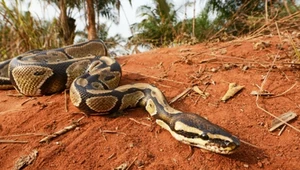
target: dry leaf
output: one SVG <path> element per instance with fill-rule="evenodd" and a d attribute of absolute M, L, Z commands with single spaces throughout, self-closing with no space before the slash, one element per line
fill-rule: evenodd
<path fill-rule="evenodd" d="M 236 83 L 230 83 L 229 86 L 229 88 L 226 93 L 222 98 L 221 100 L 224 102 L 235 95 L 235 94 L 244 88 L 244 86 L 237 85 Z"/>

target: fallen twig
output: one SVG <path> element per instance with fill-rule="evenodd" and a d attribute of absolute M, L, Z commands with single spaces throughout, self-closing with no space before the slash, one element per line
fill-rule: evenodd
<path fill-rule="evenodd" d="M 4 136 L 0 136 L 0 138 L 14 137 L 29 136 L 47 136 L 47 134 L 39 133 L 26 133 L 22 134 L 16 134 Z"/>
<path fill-rule="evenodd" d="M 285 129 L 287 125 L 284 125 L 279 132 L 278 135 L 279 136 L 282 134 Z"/>
<path fill-rule="evenodd" d="M 281 93 L 277 95 L 271 97 L 277 97 L 281 96 L 285 94 L 295 87 L 298 83 L 299 82 L 295 82 L 291 87 L 282 93 Z"/>
<path fill-rule="evenodd" d="M 133 164 L 137 159 L 137 157 L 135 157 L 133 161 L 129 164 L 125 170 L 129 170 Z"/>
<path fill-rule="evenodd" d="M 101 133 L 105 133 L 116 134 L 120 134 L 127 135 L 123 132 L 120 132 L 111 130 L 100 130 Z"/>
<path fill-rule="evenodd" d="M 193 146 L 189 145 L 189 153 L 187 157 L 185 158 L 189 160 L 192 156 L 193 156 L 194 152 Z"/>
<path fill-rule="evenodd" d="M 48 142 L 53 139 L 71 130 L 76 128 L 79 124 L 79 122 L 86 116 L 84 116 L 82 117 L 76 121 L 74 122 L 69 126 L 67 126 L 62 129 L 58 131 L 53 133 L 53 134 L 47 136 L 38 142 L 41 142 L 39 143 Z"/>
<path fill-rule="evenodd" d="M 24 95 L 17 93 L 19 94 L 7 94 L 7 96 L 14 97 L 23 97 Z"/>
<path fill-rule="evenodd" d="M 213 61 L 217 61 L 217 58 L 215 57 L 207 59 L 205 59 L 200 61 L 198 64 L 201 64 Z"/>
<path fill-rule="evenodd" d="M 34 149 L 30 154 L 25 156 L 21 156 L 16 162 L 14 166 L 14 170 L 18 170 L 23 169 L 27 166 L 31 164 L 36 158 L 38 155 L 38 150 Z"/>
<path fill-rule="evenodd" d="M 21 106 L 22 106 L 28 102 L 32 100 L 33 100 L 37 99 L 34 97 L 32 97 L 26 100 L 22 103 L 21 102 Z"/>
<path fill-rule="evenodd" d="M 65 102 L 65 111 L 68 112 L 68 103 L 67 92 L 67 88 L 64 92 Z"/>
<path fill-rule="evenodd" d="M 188 92 L 193 88 L 190 87 L 186 89 L 181 93 L 172 99 L 169 103 L 170 104 L 174 103 L 176 101 L 187 94 L 188 94 Z"/>
<path fill-rule="evenodd" d="M 112 130 L 103 130 L 100 128 L 99 130 L 105 141 L 107 141 L 107 139 L 105 135 L 103 134 L 106 133 L 115 134 L 119 134 L 126 135 L 126 133 L 122 132 L 120 132 Z"/>
<path fill-rule="evenodd" d="M 23 141 L 9 140 L 0 140 L 0 143 L 10 143 L 21 144 L 25 144 L 29 142 L 27 141 Z"/>
<path fill-rule="evenodd" d="M 134 121 L 136 123 L 150 127 L 152 126 L 148 124 L 143 122 L 137 121 L 137 120 L 133 118 L 129 118 L 129 120 Z"/>
<path fill-rule="evenodd" d="M 262 96 L 274 96 L 274 94 L 273 93 L 265 92 L 252 91 L 250 94 L 250 95 L 257 96 L 257 95 Z"/>
<path fill-rule="evenodd" d="M 114 153 L 110 155 L 107 159 L 108 160 L 109 160 L 117 155 L 115 154 L 117 153 Z"/>

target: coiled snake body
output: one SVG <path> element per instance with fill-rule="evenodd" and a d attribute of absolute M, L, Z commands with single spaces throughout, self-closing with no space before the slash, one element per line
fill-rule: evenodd
<path fill-rule="evenodd" d="M 70 97 L 73 104 L 81 110 L 88 114 L 107 114 L 117 112 L 129 108 L 140 106 L 144 107 L 152 117 L 154 117 L 157 124 L 169 131 L 174 138 L 184 143 L 222 154 L 229 154 L 236 150 L 240 144 L 239 139 L 233 136 L 228 132 L 220 127 L 210 122 L 197 114 L 191 113 L 185 113 L 170 107 L 162 92 L 157 88 L 149 84 L 140 83 L 118 86 L 121 76 L 121 67 L 114 59 L 107 57 L 107 49 L 103 42 L 99 40 L 94 40 L 53 50 L 43 51 L 37 50 L 31 51 L 7 61 L 0 63 L 0 88 L 5 89 L 11 87 L 11 85 L 21 93 L 27 96 L 35 96 L 54 93 L 70 88 Z"/>

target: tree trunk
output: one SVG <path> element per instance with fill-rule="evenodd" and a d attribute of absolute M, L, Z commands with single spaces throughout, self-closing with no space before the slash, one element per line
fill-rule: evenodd
<path fill-rule="evenodd" d="M 87 26 L 88 32 L 88 38 L 89 40 L 96 39 L 98 38 L 96 32 L 95 14 L 94 3 L 94 1 L 92 0 L 86 0 L 87 4 L 87 14 L 88 22 Z"/>
<path fill-rule="evenodd" d="M 63 41 L 63 45 L 68 45 L 73 44 L 75 36 L 75 27 L 76 29 L 75 21 L 74 19 L 67 16 L 66 11 L 67 11 L 66 4 L 66 0 L 59 0 L 60 15 L 59 18 L 60 32 L 60 36 L 61 36 Z"/>

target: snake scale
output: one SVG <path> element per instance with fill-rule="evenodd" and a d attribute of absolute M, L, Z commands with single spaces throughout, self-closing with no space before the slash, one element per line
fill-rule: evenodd
<path fill-rule="evenodd" d="M 34 96 L 47 95 L 59 92 L 65 89 L 70 89 L 70 99 L 75 106 L 82 111 L 88 114 L 95 115 L 99 115 L 119 112 L 127 108 L 133 108 L 139 106 L 144 107 L 151 116 L 155 118 L 156 123 L 171 133 L 175 139 L 189 145 L 198 147 L 221 154 L 229 154 L 235 151 L 239 147 L 240 143 L 239 139 L 217 125 L 214 124 L 197 114 L 191 113 L 186 113 L 172 108 L 168 103 L 164 95 L 159 89 L 152 85 L 143 83 L 130 84 L 119 86 L 120 79 L 122 74 L 120 65 L 117 61 L 109 57 L 105 44 L 100 40 L 93 40 L 86 42 L 51 50 L 33 50 L 7 61 L 0 63 L 0 89 L 14 88 L 20 93 L 27 96 Z"/>

